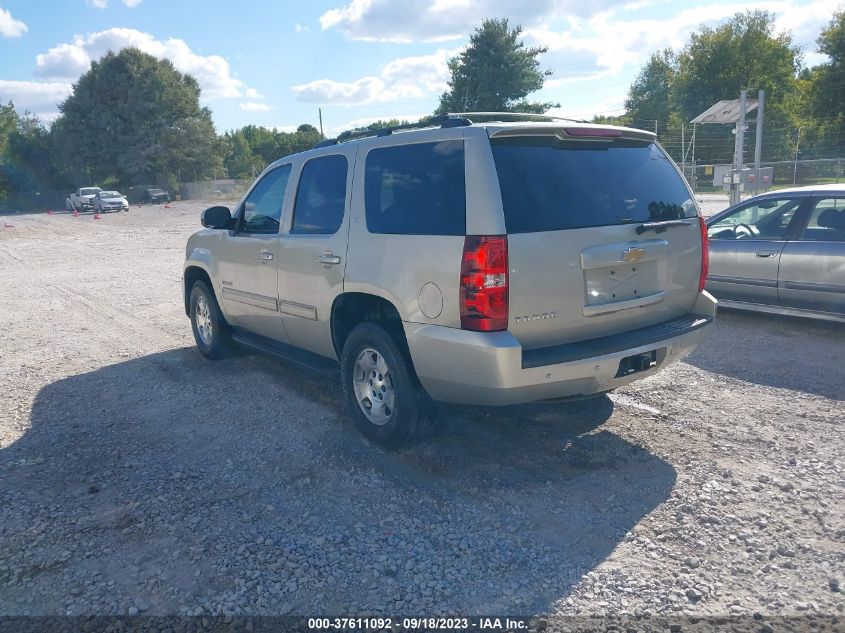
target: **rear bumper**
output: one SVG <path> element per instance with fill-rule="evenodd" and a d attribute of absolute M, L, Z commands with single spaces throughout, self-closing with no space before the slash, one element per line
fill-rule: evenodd
<path fill-rule="evenodd" d="M 481 333 L 431 325 L 405 323 L 405 331 L 415 368 L 422 384 L 434 400 L 468 404 L 504 405 L 548 399 L 601 393 L 650 375 L 693 351 L 709 329 L 715 314 L 716 300 L 704 291 L 698 297 L 691 313 L 685 317 L 635 331 L 588 341 L 524 352 L 517 339 L 508 332 Z M 657 350 L 656 367 L 624 376 L 617 376 L 622 358 Z"/>

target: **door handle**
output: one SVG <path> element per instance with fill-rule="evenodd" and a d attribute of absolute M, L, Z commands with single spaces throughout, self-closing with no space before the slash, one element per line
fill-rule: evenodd
<path fill-rule="evenodd" d="M 331 251 L 326 251 L 321 255 L 315 258 L 315 261 L 325 266 L 331 266 L 340 264 L 341 260 L 339 256 L 334 255 Z"/>
<path fill-rule="evenodd" d="M 756 257 L 765 258 L 769 257 L 775 254 L 774 252 L 768 251 L 757 251 L 755 254 Z"/>
<path fill-rule="evenodd" d="M 269 261 L 275 259 L 272 253 L 263 249 L 262 251 L 258 251 L 255 255 L 256 258 L 263 261 Z"/>

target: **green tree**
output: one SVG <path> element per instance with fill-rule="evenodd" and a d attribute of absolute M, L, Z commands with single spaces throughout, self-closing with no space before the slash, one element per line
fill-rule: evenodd
<path fill-rule="evenodd" d="M 248 141 L 244 135 L 238 132 L 227 132 L 224 137 L 228 147 L 224 162 L 227 173 L 230 178 L 243 179 L 248 179 L 254 177 L 257 168 L 262 165 L 256 165 L 256 160 L 253 154 Z"/>
<path fill-rule="evenodd" d="M 5 151 L 6 178 L 13 189 L 19 191 L 29 191 L 43 189 L 52 189 L 54 185 L 54 168 L 48 131 L 40 119 L 26 111 L 19 119 L 15 130 L 9 134 Z"/>
<path fill-rule="evenodd" d="M 812 74 L 813 112 L 819 119 L 829 119 L 845 114 L 845 9 L 834 14 L 833 18 L 828 26 L 822 32 L 817 41 L 818 51 L 828 56 L 829 61 L 814 68 Z"/>
<path fill-rule="evenodd" d="M 10 100 L 7 105 L 0 104 L 0 200 L 5 199 L 11 189 L 11 185 L 8 172 L 9 166 L 9 160 L 6 151 L 9 136 L 17 129 L 19 119 L 13 104 Z"/>
<path fill-rule="evenodd" d="M 794 115 L 789 106 L 797 88 L 796 78 L 800 65 L 800 54 L 789 33 L 776 33 L 774 14 L 764 11 L 748 11 L 736 14 L 725 23 L 714 28 L 704 26 L 691 35 L 689 43 L 677 56 L 677 70 L 671 82 L 670 101 L 673 110 L 685 121 L 690 120 L 721 99 L 738 99 L 741 89 L 749 90 L 749 98 L 755 98 L 757 89 L 766 91 L 765 128 L 769 131 L 763 140 L 764 159 L 789 157 L 789 135 L 783 132 L 794 129 Z M 723 162 L 732 156 L 733 140 L 730 126 L 699 126 L 697 158 L 704 161 Z M 751 151 L 754 146 L 754 127 L 750 124 L 745 146 Z"/>
<path fill-rule="evenodd" d="M 470 37 L 469 45 L 461 54 L 449 60 L 448 64 L 451 75 L 447 89 L 442 95 L 435 115 L 451 112 L 489 111 L 506 112 L 526 111 L 540 113 L 559 104 L 530 102 L 525 100 L 528 95 L 542 88 L 546 77 L 551 75 L 553 71 L 540 69 L 539 55 L 548 51 L 546 47 L 527 48 L 519 38 L 522 32 L 522 26 L 510 27 L 507 19 L 485 19 Z"/>
<path fill-rule="evenodd" d="M 323 139 L 318 130 L 311 124 L 302 124 L 292 133 L 276 131 L 272 129 L 251 125 L 226 133 L 223 137 L 225 162 L 230 178 L 251 178 L 269 164 L 284 156 L 311 148 Z"/>
<path fill-rule="evenodd" d="M 175 70 L 171 62 L 157 59 L 136 49 L 126 48 L 117 53 L 109 52 L 92 66 L 75 84 L 73 94 L 59 106 L 61 116 L 52 127 L 54 147 L 59 151 L 71 179 L 82 184 L 115 181 L 123 184 L 162 181 L 176 174 L 186 177 L 210 177 L 222 173 L 221 147 L 215 132 L 210 111 L 199 104 L 200 89 L 196 80 Z"/>
<path fill-rule="evenodd" d="M 665 50 L 653 53 L 630 87 L 624 104 L 628 119 L 637 125 L 645 124 L 652 121 L 667 122 L 671 113 L 670 92 L 676 70 L 676 55 L 670 48 Z"/>

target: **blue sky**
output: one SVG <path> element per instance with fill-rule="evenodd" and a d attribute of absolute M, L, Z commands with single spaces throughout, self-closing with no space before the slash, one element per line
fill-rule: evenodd
<path fill-rule="evenodd" d="M 541 62 L 555 73 L 534 99 L 561 102 L 560 114 L 587 118 L 599 113 L 620 114 L 627 88 L 651 52 L 668 46 L 680 48 L 702 23 L 713 25 L 746 8 L 762 8 L 776 13 L 780 30 L 789 30 L 805 51 L 804 64 L 813 65 L 825 60 L 815 52 L 815 38 L 845 0 L 777 0 L 745 3 L 732 0 L 476 0 L 313 0 L 309 2 L 199 0 L 0 0 L 0 103 L 10 100 L 48 120 L 56 116 L 56 104 L 70 93 L 72 83 L 103 53 L 131 45 L 171 61 L 180 70 L 195 75 L 203 89 L 203 103 L 211 108 L 218 132 L 251 124 L 290 129 L 303 122 L 317 124 L 317 109 L 322 106 L 325 129 L 329 135 L 380 118 L 414 118 L 433 111 L 448 78 L 446 61 L 465 46 L 470 32 L 485 17 L 506 17 L 524 26 L 526 44 L 550 47 Z"/>

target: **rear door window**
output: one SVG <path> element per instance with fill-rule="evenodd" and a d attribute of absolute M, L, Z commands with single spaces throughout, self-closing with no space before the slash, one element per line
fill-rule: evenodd
<path fill-rule="evenodd" d="M 817 201 L 812 211 L 807 225 L 799 239 L 807 241 L 826 241 L 845 242 L 845 197 L 840 198 L 825 198 Z"/>
<path fill-rule="evenodd" d="M 343 155 L 331 155 L 312 159 L 306 162 L 302 170 L 296 197 L 291 232 L 311 234 L 335 234 L 343 222 L 345 207 L 348 161 Z"/>
<path fill-rule="evenodd" d="M 498 175 L 508 233 L 523 233 L 635 223 L 696 217 L 696 208 L 689 190 L 666 154 L 652 142 L 618 140 L 611 143 L 595 141 L 562 141 L 556 138 L 534 137 L 530 138 L 492 140 L 491 145 Z"/>
<path fill-rule="evenodd" d="M 464 235 L 466 222 L 464 147 L 462 140 L 441 141 L 377 148 L 370 151 L 366 159 L 365 198 L 367 228 L 372 233 L 422 235 Z"/>

